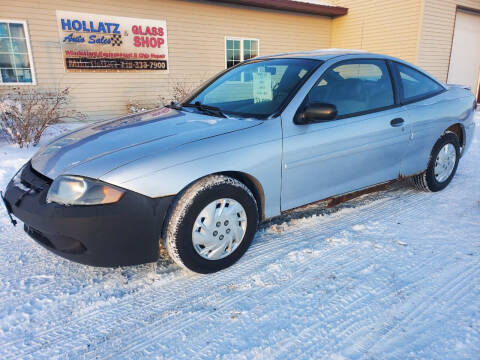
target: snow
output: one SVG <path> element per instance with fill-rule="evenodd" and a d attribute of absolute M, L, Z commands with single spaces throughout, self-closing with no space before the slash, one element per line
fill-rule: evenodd
<path fill-rule="evenodd" d="M 211 275 L 192 275 L 164 259 L 155 264 L 112 269 L 83 266 L 60 258 L 45 250 L 24 234 L 20 226 L 12 227 L 4 209 L 0 210 L 0 359 L 106 358 L 211 359 L 371 359 L 475 359 L 480 351 L 480 181 L 478 168 L 480 164 L 480 139 L 478 130 L 472 146 L 460 163 L 457 174 L 450 186 L 438 194 L 419 192 L 403 184 L 396 184 L 384 191 L 366 195 L 327 210 L 320 204 L 309 206 L 262 226 L 245 256 L 231 268 Z M 19 167 L 31 156 L 35 149 L 22 149 L 0 143 L 0 187 L 4 188 Z M 61 131 L 57 126 L 42 141 Z"/>
<path fill-rule="evenodd" d="M 318 5 L 329 6 L 336 6 L 329 2 L 321 0 L 293 0 L 291 1 L 307 3 Z"/>

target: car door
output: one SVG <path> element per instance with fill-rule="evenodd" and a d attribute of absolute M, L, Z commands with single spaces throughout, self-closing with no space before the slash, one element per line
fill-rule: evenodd
<path fill-rule="evenodd" d="M 354 59 L 335 63 L 326 69 L 317 81 L 310 79 L 305 85 L 308 92 L 303 100 L 293 101 L 282 115 L 283 137 L 282 192 L 281 196 L 282 210 L 286 210 L 335 195 L 349 192 L 393 179 L 398 177 L 402 159 L 408 140 L 407 125 L 404 120 L 405 109 L 399 106 L 390 70 L 386 61 L 377 59 Z M 334 104 L 339 112 L 335 120 L 301 125 L 294 124 L 294 118 L 298 112 L 315 103 Z"/>
<path fill-rule="evenodd" d="M 426 169 L 433 146 L 444 131 L 451 125 L 459 119 L 465 118 L 465 110 L 471 108 L 471 99 L 459 99 L 455 96 L 450 96 L 444 86 L 426 74 L 408 65 L 397 62 L 392 62 L 394 73 L 397 77 L 399 86 L 399 98 L 407 111 L 405 118 L 410 127 L 410 141 L 403 160 L 401 172 L 406 175 L 416 174 Z"/>

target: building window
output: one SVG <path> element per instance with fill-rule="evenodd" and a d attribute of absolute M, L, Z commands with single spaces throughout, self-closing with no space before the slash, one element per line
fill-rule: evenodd
<path fill-rule="evenodd" d="M 229 68 L 243 61 L 248 59 L 253 58 L 259 55 L 259 40 L 255 39 L 233 38 L 226 38 L 226 68 Z"/>
<path fill-rule="evenodd" d="M 35 82 L 30 45 L 28 37 L 28 30 L 25 22 L 0 20 L 0 85 L 21 84 L 34 84 Z"/>

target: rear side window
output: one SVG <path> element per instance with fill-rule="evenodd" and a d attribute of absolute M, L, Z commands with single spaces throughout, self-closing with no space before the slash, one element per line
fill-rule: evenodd
<path fill-rule="evenodd" d="M 394 95 L 389 72 L 386 63 L 381 60 L 352 60 L 340 64 L 328 70 L 322 76 L 317 84 L 310 92 L 307 99 L 311 103 L 325 103 L 335 105 L 337 108 L 339 118 L 359 113 L 368 112 L 394 105 Z"/>
<path fill-rule="evenodd" d="M 396 67 L 399 74 L 401 86 L 401 94 L 404 101 L 413 101 L 435 95 L 443 91 L 443 87 L 435 81 L 418 71 L 408 66 L 402 64 L 396 63 Z"/>

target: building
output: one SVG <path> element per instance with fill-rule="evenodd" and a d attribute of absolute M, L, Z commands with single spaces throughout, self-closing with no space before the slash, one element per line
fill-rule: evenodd
<path fill-rule="evenodd" d="M 70 87 L 74 106 L 87 114 L 92 121 L 126 113 L 128 102 L 159 103 L 161 97 L 168 99 L 173 93 L 191 89 L 214 74 L 245 59 L 256 56 L 289 51 L 299 51 L 331 47 L 360 49 L 397 56 L 420 66 L 444 82 L 469 84 L 478 97 L 480 69 L 480 0 L 319 0 L 138 0 L 134 2 L 125 0 L 43 0 L 0 0 L 0 93 L 12 86 Z"/>

